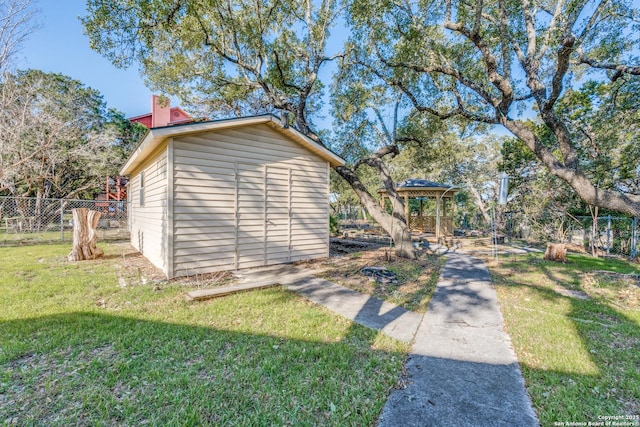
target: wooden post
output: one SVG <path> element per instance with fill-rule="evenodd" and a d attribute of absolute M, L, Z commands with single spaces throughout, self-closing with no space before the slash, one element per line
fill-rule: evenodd
<path fill-rule="evenodd" d="M 73 247 L 68 256 L 68 261 L 73 261 L 92 260 L 100 257 L 104 255 L 103 250 L 97 247 L 97 241 L 98 239 L 96 230 L 101 214 L 100 212 L 90 210 L 86 208 L 77 208 L 72 210 L 74 227 L 73 234 Z"/>
<path fill-rule="evenodd" d="M 404 194 L 405 212 L 406 222 L 407 228 L 411 229 L 410 216 L 409 201 L 409 197 L 407 193 Z"/>

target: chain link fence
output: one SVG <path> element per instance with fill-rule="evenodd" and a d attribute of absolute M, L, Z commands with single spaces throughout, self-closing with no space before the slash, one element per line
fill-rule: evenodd
<path fill-rule="evenodd" d="M 620 255 L 632 258 L 638 257 L 638 222 L 637 218 L 604 216 L 596 218 L 596 222 L 591 216 L 579 216 L 575 218 L 581 223 L 579 224 L 574 222 L 567 231 L 567 242 L 583 246 L 586 251 L 597 254 L 601 256 Z"/>
<path fill-rule="evenodd" d="M 102 213 L 98 226 L 98 238 L 103 241 L 110 240 L 125 240 L 129 238 L 127 223 L 127 201 L 58 199 L 0 196 L 0 246 L 5 246 L 73 241 L 73 231 L 72 208 L 88 208 Z"/>
<path fill-rule="evenodd" d="M 505 220 L 504 229 L 509 236 L 537 242 L 560 242 L 574 245 L 573 250 L 581 248 L 584 252 L 604 257 L 609 256 L 620 256 L 635 259 L 640 256 L 638 249 L 638 230 L 640 226 L 638 218 L 606 216 L 593 217 L 589 216 L 571 216 L 561 213 L 556 213 L 534 221 L 529 217 L 519 212 L 505 214 Z"/>

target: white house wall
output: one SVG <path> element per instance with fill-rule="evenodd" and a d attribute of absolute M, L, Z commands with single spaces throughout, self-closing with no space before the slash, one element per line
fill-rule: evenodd
<path fill-rule="evenodd" d="M 178 276 L 272 264 L 328 256 L 328 163 L 268 126 L 261 124 L 189 136 L 175 137 L 173 144 L 173 274 Z"/>
<path fill-rule="evenodd" d="M 132 174 L 129 186 L 131 244 L 145 256 L 153 264 L 167 274 L 167 231 L 168 227 L 167 214 L 167 155 L 166 144 L 164 144 L 142 166 Z M 140 205 L 140 177 L 144 172 L 144 204 Z"/>

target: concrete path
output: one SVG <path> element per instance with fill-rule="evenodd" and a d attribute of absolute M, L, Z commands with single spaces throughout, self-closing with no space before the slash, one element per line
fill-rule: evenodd
<path fill-rule="evenodd" d="M 235 273 L 241 283 L 263 284 L 278 283 L 316 303 L 325 307 L 334 312 L 370 328 L 378 330 L 402 342 L 412 342 L 423 316 L 395 305 L 313 276 L 313 271 L 300 267 L 284 265 L 270 268 L 242 271 Z"/>
<path fill-rule="evenodd" d="M 425 316 L 418 329 L 406 369 L 405 388 L 393 391 L 382 412 L 379 422 L 379 427 L 394 426 L 538 426 L 538 422 L 525 389 L 519 366 L 508 336 L 503 329 L 503 321 L 489 274 L 483 262 L 464 254 L 450 253 L 436 290 Z"/>
<path fill-rule="evenodd" d="M 287 288 L 304 296 L 310 300 L 358 323 L 373 329 L 380 330 L 387 335 L 401 341 L 408 343 L 412 342 L 423 316 L 418 313 L 410 311 L 395 305 L 341 286 L 319 278 L 309 278 L 286 284 Z"/>
<path fill-rule="evenodd" d="M 333 311 L 368 327 L 379 330 L 401 341 L 414 343 L 406 367 L 405 388 L 393 391 L 383 409 L 378 426 L 382 427 L 411 426 L 537 426 L 538 422 L 525 389 L 523 378 L 508 336 L 503 329 L 503 321 L 488 271 L 481 260 L 459 253 L 447 253 L 448 259 L 426 314 L 422 315 L 312 276 L 313 272 L 300 267 L 284 266 L 238 273 L 241 282 L 278 283 Z"/>

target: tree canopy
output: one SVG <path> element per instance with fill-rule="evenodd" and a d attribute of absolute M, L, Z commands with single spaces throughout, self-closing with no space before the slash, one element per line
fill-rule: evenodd
<path fill-rule="evenodd" d="M 145 77 L 153 88 L 181 98 L 184 104 L 204 108 L 204 114 L 241 115 L 273 110 L 290 112 L 293 124 L 307 136 L 336 150 L 349 160 L 349 166 L 336 168 L 376 220 L 388 231 L 396 229 L 395 243 L 410 239 L 402 204 L 394 190 L 394 171 L 389 161 L 408 148 L 417 157 L 438 151 L 434 128 L 470 127 L 478 134 L 499 125 L 515 136 L 550 174 L 564 181 L 587 203 L 640 216 L 640 195 L 637 191 L 638 170 L 631 161 L 623 165 L 619 161 L 627 154 L 636 155 L 634 143 L 623 148 L 624 135 L 607 131 L 606 103 L 633 123 L 634 88 L 638 74 L 638 7 L 623 0 L 584 1 L 494 0 L 471 3 L 448 0 L 378 0 L 320 1 L 176 0 L 119 1 L 88 0 L 88 15 L 82 19 L 92 47 L 119 67 L 138 62 Z M 361 178 L 360 167 L 370 167 L 391 196 L 393 214 L 384 213 Z M 328 95 L 337 128 L 330 139 L 316 125 Z M 596 175 L 608 164 L 620 166 L 607 182 Z M 333 82 L 326 78 L 327 64 L 338 63 Z M 441 156 L 453 156 L 460 145 L 448 144 Z M 606 82 L 606 86 L 587 93 L 591 81 Z M 578 106 L 585 96 L 591 100 L 588 108 Z M 346 38 L 331 36 L 339 26 Z M 627 103 L 614 94 L 628 93 Z M 589 129 L 584 124 L 599 121 L 600 125 Z M 595 160 L 592 145 L 601 152 Z M 545 130 L 537 133 L 529 122 Z"/>
<path fill-rule="evenodd" d="M 502 126 L 523 142 L 549 172 L 563 180 L 587 203 L 634 215 L 640 215 L 640 194 L 619 180 L 612 185 L 602 185 L 581 162 L 581 138 L 570 119 L 562 112 L 561 100 L 568 89 L 579 91 L 590 85 L 590 79 L 608 79 L 613 83 L 634 85 L 640 72 L 638 64 L 639 39 L 637 6 L 623 0 L 583 1 L 572 2 L 559 1 L 501 0 L 469 3 L 451 0 L 428 0 L 413 2 L 398 0 L 354 0 L 349 7 L 349 18 L 354 28 L 350 64 L 368 72 L 385 84 L 400 89 L 411 102 L 414 111 L 446 119 L 461 117 L 473 122 Z M 549 130 L 550 139 L 543 141 L 525 123 L 530 116 Z M 627 113 L 624 105 L 618 103 L 615 115 Z M 608 140 L 615 145 L 624 142 L 617 138 Z M 637 179 L 638 169 L 627 171 Z M 604 151 L 608 142 L 597 141 Z"/>
<path fill-rule="evenodd" d="M 4 81 L 0 83 L 0 178 L 0 192 L 19 196 L 66 197 L 94 196 L 102 187 L 106 175 L 117 174 L 118 169 L 130 152 L 133 144 L 145 129 L 124 119 L 121 113 L 107 109 L 102 97 L 98 92 L 67 76 L 35 70 L 27 70 L 5 75 Z"/>

